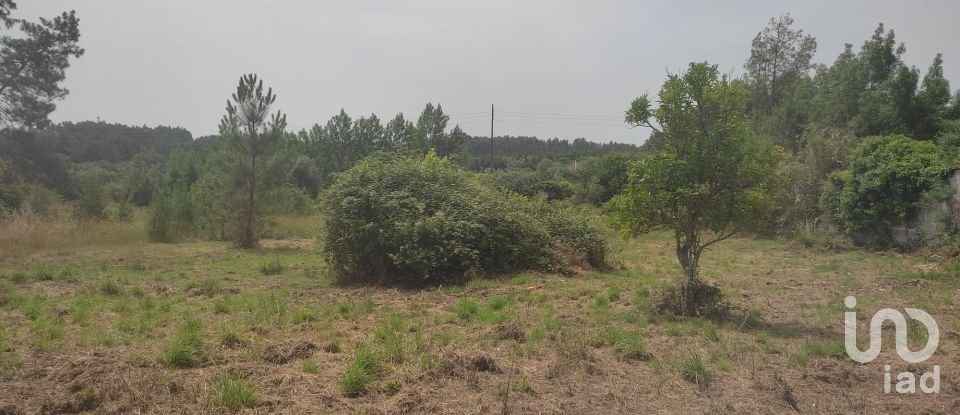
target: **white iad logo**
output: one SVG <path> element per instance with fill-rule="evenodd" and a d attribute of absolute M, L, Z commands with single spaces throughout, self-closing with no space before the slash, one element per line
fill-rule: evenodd
<path fill-rule="evenodd" d="M 899 311 L 889 308 L 885 308 L 878 311 L 872 318 L 870 324 L 870 343 L 866 352 L 861 351 L 857 345 L 857 322 L 856 311 L 845 311 L 845 346 L 848 357 L 860 363 L 868 363 L 877 358 L 881 351 L 882 335 L 881 328 L 884 321 L 892 321 L 895 327 L 895 344 L 898 355 L 905 361 L 909 363 L 920 363 L 930 358 L 938 348 L 940 335 L 938 325 L 931 315 L 922 310 L 913 308 L 905 308 L 906 313 L 912 318 L 923 324 L 928 332 L 928 340 L 924 348 L 916 352 L 910 351 L 908 347 L 907 334 L 908 326 L 904 315 Z M 939 393 L 940 383 L 940 366 L 935 365 L 932 372 L 922 374 L 919 382 L 921 390 L 925 393 Z M 917 381 L 914 373 L 907 371 L 897 375 L 896 392 L 901 393 L 915 393 Z M 890 365 L 885 365 L 885 380 L 884 387 L 885 393 L 891 393 Z M 856 297 L 849 296 L 844 299 L 847 309 L 855 309 L 857 302 Z"/>

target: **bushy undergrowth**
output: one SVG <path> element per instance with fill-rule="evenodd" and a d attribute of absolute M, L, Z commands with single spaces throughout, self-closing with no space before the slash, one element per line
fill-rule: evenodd
<path fill-rule="evenodd" d="M 605 240 L 584 221 L 546 202 L 530 200 L 515 193 L 494 188 L 475 174 L 460 170 L 446 160 L 429 153 L 426 157 L 379 154 L 364 160 L 340 175 L 325 195 L 326 227 L 324 250 L 330 262 L 345 281 L 376 281 L 384 283 L 425 284 L 462 281 L 468 276 L 526 270 L 568 273 L 573 265 L 603 267 L 606 254 Z"/>

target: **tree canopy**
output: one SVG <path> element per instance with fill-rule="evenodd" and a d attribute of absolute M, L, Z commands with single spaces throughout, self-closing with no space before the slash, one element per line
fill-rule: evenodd
<path fill-rule="evenodd" d="M 780 160 L 780 153 L 771 145 L 754 137 L 750 131 L 746 110 L 748 91 L 745 83 L 719 75 L 716 66 L 705 63 L 692 63 L 684 74 L 670 74 L 659 93 L 659 105 L 655 109 L 646 95 L 637 98 L 626 113 L 626 121 L 632 125 L 648 127 L 663 134 L 664 143 L 656 154 L 634 163 L 629 172 L 629 180 L 623 191 L 609 202 L 613 224 L 623 235 L 635 235 L 663 228 L 673 230 L 677 257 L 685 276 L 683 286 L 685 300 L 697 287 L 699 258 L 706 248 L 739 232 L 760 227 L 770 219 L 776 183 L 774 171 Z M 682 307 L 683 313 L 695 313 L 697 304 L 684 300 Z"/>

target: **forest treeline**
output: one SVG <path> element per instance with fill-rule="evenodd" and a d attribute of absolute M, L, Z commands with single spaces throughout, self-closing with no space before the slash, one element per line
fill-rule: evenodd
<path fill-rule="evenodd" d="M 944 178 L 955 168 L 960 138 L 960 92 L 953 92 L 943 72 L 943 56 L 933 56 L 924 70 L 903 63 L 907 48 L 882 23 L 858 46 L 850 44 L 830 63 L 814 63 L 817 40 L 797 27 L 788 14 L 770 20 L 753 40 L 742 76 L 731 78 L 734 94 L 744 94 L 746 132 L 776 145 L 784 155 L 775 172 L 782 185 L 773 190 L 777 206 L 767 220 L 766 232 L 788 234 L 812 230 L 851 234 L 892 226 L 909 220 L 922 203 L 945 198 Z M 17 20 L 27 37 L 3 36 L 2 48 L 7 55 L 21 54 L 33 60 L 36 71 L 0 71 L 5 77 L 30 76 L 33 83 L 52 85 L 45 93 L 26 99 L 32 91 L 16 89 L 22 80 L 0 79 L 14 88 L 0 89 L 7 102 L 22 101 L 19 107 L 0 108 L 4 127 L 0 139 L 0 213 L 10 216 L 22 211 L 38 215 L 71 215 L 78 220 L 127 219 L 138 205 L 164 214 L 154 216 L 158 240 L 173 240 L 180 234 L 226 239 L 233 200 L 227 193 L 239 173 L 221 124 L 221 134 L 196 138 L 179 127 L 137 127 L 91 121 L 50 125 L 47 116 L 67 92 L 59 87 L 70 61 L 83 55 L 73 12 L 39 24 Z M 522 195 L 603 205 L 623 189 L 636 162 L 659 152 L 670 131 L 654 131 L 644 145 L 509 136 L 472 138 L 451 122 L 441 105 L 430 103 L 413 119 L 399 113 L 388 120 L 375 114 L 352 116 L 343 110 L 311 128 L 293 132 L 284 127 L 276 132 L 276 148 L 267 158 L 276 179 L 261 195 L 265 213 L 309 212 L 340 174 L 375 153 L 436 154 L 472 171 L 485 172 L 492 184 Z M 627 107 L 625 123 L 637 125 L 634 111 Z M 244 127 L 241 121 L 233 132 L 239 136 Z M 881 235 L 870 240 L 881 244 L 887 238 Z M 49 45 L 45 39 L 56 39 L 61 44 Z M 40 59 L 45 53 L 58 59 Z"/>

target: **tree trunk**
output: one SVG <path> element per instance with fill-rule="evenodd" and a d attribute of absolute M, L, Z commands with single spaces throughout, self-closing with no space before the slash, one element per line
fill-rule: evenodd
<path fill-rule="evenodd" d="M 684 279 L 681 286 L 680 300 L 681 300 L 680 308 L 683 315 L 690 316 L 694 314 L 697 305 L 695 295 L 696 288 L 698 277 L 698 256 L 695 249 L 690 242 L 682 243 L 679 240 L 676 248 L 678 261 L 680 264 L 684 275 Z"/>
<path fill-rule="evenodd" d="M 241 246 L 245 248 L 255 248 L 258 242 L 256 237 L 255 226 L 255 209 L 256 175 L 256 155 L 251 157 L 251 170 L 249 180 L 249 189 L 248 202 L 243 233 L 241 240 Z"/>

